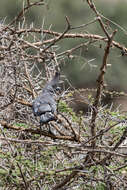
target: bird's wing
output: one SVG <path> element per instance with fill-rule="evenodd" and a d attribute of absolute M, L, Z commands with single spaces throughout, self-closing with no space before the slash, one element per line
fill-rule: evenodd
<path fill-rule="evenodd" d="M 33 106 L 33 112 L 35 116 L 39 116 L 45 113 L 46 112 L 51 112 L 52 110 L 51 106 L 50 105 L 50 104 L 43 102 L 44 103 L 38 102 L 34 102 L 32 108 Z"/>
<path fill-rule="evenodd" d="M 47 105 L 45 104 L 49 105 L 51 110 L 49 110 L 53 113 L 56 112 L 57 106 L 57 104 L 55 100 L 55 97 L 47 93 L 46 94 L 42 94 L 40 105 L 40 106 L 44 104 Z"/>
<path fill-rule="evenodd" d="M 52 112 L 52 113 L 56 112 L 57 107 L 56 102 L 54 99 L 54 97 L 49 95 L 50 94 L 41 94 L 43 95 L 39 96 L 34 100 L 33 104 L 32 108 L 33 106 L 33 112 L 35 116 L 39 116 L 45 113 L 46 112 Z"/>
<path fill-rule="evenodd" d="M 50 104 L 44 103 L 40 105 L 38 109 L 38 113 L 39 111 L 42 115 L 43 114 L 47 112 L 52 112 L 52 108 L 51 108 Z"/>

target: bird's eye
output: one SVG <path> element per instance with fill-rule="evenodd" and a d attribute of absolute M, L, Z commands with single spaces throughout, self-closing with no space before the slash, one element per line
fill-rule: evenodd
<path fill-rule="evenodd" d="M 61 91 L 61 88 L 60 87 L 56 87 L 56 91 L 59 92 Z"/>

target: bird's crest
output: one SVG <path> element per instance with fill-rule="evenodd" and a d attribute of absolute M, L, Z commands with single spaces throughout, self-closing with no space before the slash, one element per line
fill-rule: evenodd
<path fill-rule="evenodd" d="M 56 72 L 52 80 L 48 82 L 44 88 L 43 87 L 43 92 L 46 91 L 55 92 L 53 91 L 57 89 L 56 88 L 58 87 L 58 85 L 60 78 L 60 73 L 58 72 Z"/>

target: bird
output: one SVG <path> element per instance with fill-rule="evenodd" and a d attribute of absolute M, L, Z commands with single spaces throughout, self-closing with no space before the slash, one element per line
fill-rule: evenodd
<path fill-rule="evenodd" d="M 57 120 L 56 119 L 57 110 L 56 93 L 59 89 L 58 84 L 59 84 L 60 76 L 60 72 L 57 71 L 51 81 L 50 81 L 46 84 L 42 90 L 42 91 L 38 97 L 34 99 L 32 106 L 34 117 L 39 116 L 40 118 L 40 125 L 48 124 L 48 122 L 53 121 Z"/>

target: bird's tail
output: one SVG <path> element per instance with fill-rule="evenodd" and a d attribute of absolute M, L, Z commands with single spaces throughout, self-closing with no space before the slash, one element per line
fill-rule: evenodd
<path fill-rule="evenodd" d="M 44 113 L 46 114 L 41 115 L 40 119 L 40 123 L 41 125 L 46 124 L 51 121 L 55 121 L 58 119 L 56 117 L 53 113 L 49 112 Z"/>

